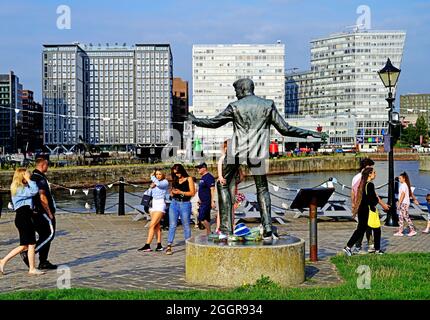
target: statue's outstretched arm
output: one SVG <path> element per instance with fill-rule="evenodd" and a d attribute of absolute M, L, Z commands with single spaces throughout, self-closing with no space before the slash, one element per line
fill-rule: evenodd
<path fill-rule="evenodd" d="M 315 131 L 312 131 L 292 126 L 289 125 L 283 118 L 279 113 L 274 104 L 272 106 L 272 120 L 271 122 L 277 130 L 280 133 L 285 136 L 298 137 L 305 138 L 309 136 L 317 137 L 317 138 L 321 137 L 321 134 Z"/>
<path fill-rule="evenodd" d="M 188 120 L 192 121 L 193 124 L 199 127 L 213 128 L 217 128 L 220 127 L 233 120 L 233 108 L 229 105 L 225 110 L 215 117 L 210 119 L 197 118 L 191 113 L 189 113 L 188 118 Z"/>

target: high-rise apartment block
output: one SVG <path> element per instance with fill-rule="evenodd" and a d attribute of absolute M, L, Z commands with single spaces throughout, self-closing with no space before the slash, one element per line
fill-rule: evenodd
<path fill-rule="evenodd" d="M 354 136 L 345 135 L 340 139 L 329 138 L 334 144 L 336 139 L 338 144 L 355 144 L 375 146 L 383 144 L 383 136 L 387 133 L 388 121 L 387 103 L 385 100 L 387 96 L 387 90 L 383 85 L 377 73 L 385 64 L 388 57 L 396 67 L 400 69 L 406 33 L 401 31 L 367 31 L 359 30 L 352 32 L 335 34 L 328 37 L 319 38 L 311 41 L 311 71 L 288 74 L 286 78 L 286 107 L 287 113 L 305 116 L 310 115 L 320 117 L 356 117 Z"/>
<path fill-rule="evenodd" d="M 228 106 L 229 102 L 236 100 L 233 83 L 240 78 L 251 78 L 255 85 L 255 94 L 261 97 L 274 100 L 276 106 L 281 114 L 285 114 L 285 44 L 278 43 L 276 44 L 241 44 L 193 45 L 193 110 L 194 115 L 198 117 L 212 117 L 220 113 Z M 218 153 L 223 140 L 232 136 L 232 125 L 224 125 L 222 130 L 199 128 L 195 128 L 194 138 L 203 141 L 203 152 L 209 152 Z"/>
<path fill-rule="evenodd" d="M 173 72 L 171 48 L 169 44 L 136 44 L 132 46 L 121 45 L 105 46 L 95 45 L 67 44 L 65 45 L 44 45 L 43 54 L 43 104 L 45 113 L 44 132 L 44 142 L 48 145 L 72 145 L 80 142 L 80 136 L 87 142 L 99 145 L 162 144 L 169 142 L 172 113 L 172 90 Z"/>

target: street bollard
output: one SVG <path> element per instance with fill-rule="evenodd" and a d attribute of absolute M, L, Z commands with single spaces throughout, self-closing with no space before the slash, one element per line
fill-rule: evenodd
<path fill-rule="evenodd" d="M 125 195 L 124 178 L 122 177 L 120 177 L 119 182 L 120 182 L 119 187 L 119 192 L 118 211 L 118 215 L 125 215 L 125 201 L 124 197 Z"/>
<path fill-rule="evenodd" d="M 94 192 L 94 199 L 96 210 L 96 214 L 104 214 L 105 209 L 106 197 L 106 187 L 103 185 L 96 185 L 93 194 Z"/>
<path fill-rule="evenodd" d="M 313 197 L 311 202 L 309 206 L 309 210 L 310 214 L 309 213 L 310 235 L 310 259 L 313 263 L 314 262 L 318 261 L 318 257 L 317 236 L 317 205 L 318 201 L 316 197 Z"/>

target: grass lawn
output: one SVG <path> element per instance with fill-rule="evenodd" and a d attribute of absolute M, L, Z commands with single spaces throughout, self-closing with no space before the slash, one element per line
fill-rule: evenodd
<path fill-rule="evenodd" d="M 348 257 L 340 256 L 333 257 L 331 261 L 336 265 L 345 282 L 339 285 L 329 287 L 311 288 L 283 288 L 276 285 L 267 278 L 262 278 L 253 285 L 249 285 L 229 290 L 210 290 L 206 291 L 190 290 L 180 291 L 176 290 L 162 291 L 153 290 L 143 291 L 108 291 L 93 289 L 50 290 L 24 291 L 12 293 L 0 294 L 0 299 L 72 299 L 87 300 L 120 299 L 130 300 L 134 299 L 143 300 L 155 299 L 159 300 L 179 300 L 183 299 L 192 300 L 216 300 L 220 299 L 231 300 L 327 300 L 357 300 L 380 299 L 426 300 L 430 299 L 430 253 L 405 253 L 403 254 L 387 254 L 383 256 L 372 255 Z M 361 264 L 370 267 L 371 277 L 370 289 L 357 289 L 357 279 L 361 276 L 356 271 Z"/>

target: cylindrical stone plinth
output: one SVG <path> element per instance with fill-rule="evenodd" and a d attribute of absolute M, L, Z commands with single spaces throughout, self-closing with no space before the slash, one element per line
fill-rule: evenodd
<path fill-rule="evenodd" d="M 283 286 L 297 285 L 305 281 L 305 240 L 290 236 L 284 236 L 270 243 L 262 242 L 231 242 L 227 243 L 210 241 L 206 236 L 198 236 L 187 240 L 186 245 L 186 262 L 185 266 L 186 276 L 186 281 L 194 284 L 233 287 L 254 283 L 263 276 L 267 276 L 276 283 Z"/>

